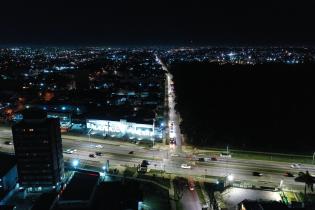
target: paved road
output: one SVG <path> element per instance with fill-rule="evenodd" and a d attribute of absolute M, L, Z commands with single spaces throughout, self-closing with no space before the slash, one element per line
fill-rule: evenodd
<path fill-rule="evenodd" d="M 192 210 L 201 210 L 201 207 L 199 198 L 197 192 L 195 190 L 191 191 L 186 187 L 187 188 L 184 188 L 183 196 L 180 201 L 181 205 L 183 209 Z"/>
<path fill-rule="evenodd" d="M 72 148 L 78 150 L 72 154 L 64 154 L 65 160 L 79 159 L 81 165 L 91 165 L 101 168 L 108 159 L 111 165 L 124 165 L 133 166 L 138 164 L 144 159 L 150 160 L 151 164 L 149 167 L 156 169 L 164 170 L 167 172 L 182 176 L 193 176 L 200 179 L 206 175 L 210 177 L 208 180 L 213 180 L 217 177 L 223 177 L 233 173 L 235 180 L 245 181 L 249 181 L 257 186 L 265 186 L 263 185 L 275 186 L 279 185 L 280 181 L 283 180 L 286 187 L 293 189 L 303 190 L 304 185 L 301 183 L 296 183 L 293 178 L 282 176 L 286 172 L 293 172 L 296 176 L 299 171 L 308 170 L 315 175 L 315 169 L 313 165 L 304 165 L 299 169 L 291 169 L 289 163 L 269 161 L 234 159 L 219 159 L 218 161 L 200 162 L 191 160 L 191 154 L 186 154 L 182 149 L 182 145 L 178 119 L 179 119 L 174 109 L 174 94 L 171 87 L 169 87 L 169 117 L 170 121 L 174 121 L 174 133 L 177 142 L 175 147 L 162 147 L 159 150 L 159 144 L 153 149 L 146 148 L 138 145 L 125 142 L 108 141 L 103 139 L 91 138 L 91 143 L 86 136 L 62 135 L 64 149 Z M 12 140 L 11 129 L 4 127 L 0 127 L 0 151 L 14 153 L 13 146 L 4 144 L 5 141 Z M 97 151 L 103 152 L 102 156 L 91 159 L 88 155 Z M 192 165 L 192 169 L 183 169 L 179 166 L 183 163 L 187 163 Z M 252 176 L 253 171 L 263 172 L 263 176 L 259 177 Z M 172 76 L 167 72 L 167 79 L 170 80 L 169 85 L 172 83 Z M 192 194 L 186 194 L 191 197 L 184 200 L 193 201 Z M 95 145 L 100 145 L 104 148 L 96 148 Z M 195 206 L 199 206 L 199 202 L 195 202 Z M 128 153 L 133 150 L 133 154 Z"/>
<path fill-rule="evenodd" d="M 76 159 L 76 158 L 93 162 L 97 162 L 102 165 L 106 160 L 110 160 L 111 164 L 115 165 L 116 164 L 133 166 L 135 164 L 139 164 L 144 158 L 151 162 L 151 167 L 158 169 L 164 169 L 168 172 L 180 175 L 191 175 L 203 177 L 205 174 L 205 169 L 207 169 L 207 175 L 212 176 L 225 176 L 228 174 L 233 174 L 236 180 L 244 180 L 275 183 L 274 184 L 280 183 L 280 180 L 283 179 L 285 183 L 293 185 L 302 185 L 299 183 L 294 182 L 293 178 L 285 177 L 282 175 L 288 171 L 292 172 L 296 175 L 300 171 L 308 170 L 312 173 L 315 174 L 315 169 L 313 165 L 304 165 L 299 169 L 291 169 L 289 163 L 253 160 L 231 159 L 227 160 L 221 159 L 217 161 L 210 161 L 206 162 L 192 161 L 189 155 L 182 153 L 180 153 L 178 157 L 173 157 L 167 149 L 151 149 L 128 143 L 115 142 L 104 140 L 98 140 L 91 137 L 92 147 L 86 136 L 79 137 L 75 136 L 70 137 L 63 137 L 63 145 L 64 149 L 72 148 L 73 149 L 77 149 L 77 152 L 70 154 L 64 154 L 65 157 Z M 13 146 L 4 144 L 5 141 L 12 140 L 11 132 L 7 129 L 0 129 L 0 151 L 14 153 Z M 94 158 L 87 157 L 90 153 L 94 153 L 97 151 L 103 152 L 103 156 Z M 192 165 L 192 169 L 183 169 L 179 166 L 183 163 L 189 163 Z M 258 171 L 264 174 L 262 177 L 256 177 L 252 176 L 252 171 Z M 95 148 L 95 145 L 103 145 L 101 149 Z M 131 151 L 134 151 L 134 154 L 127 154 Z M 94 142 L 94 140 L 100 141 L 105 143 Z"/>
<path fill-rule="evenodd" d="M 175 138 L 176 144 L 170 144 L 170 153 L 172 154 L 176 153 L 177 154 L 182 154 L 182 141 L 180 129 L 179 124 L 179 117 L 175 110 L 175 97 L 173 77 L 164 64 L 158 57 L 156 57 L 159 62 L 162 66 L 163 70 L 167 71 L 166 75 L 167 79 L 167 90 L 168 96 L 169 120 L 168 124 L 169 128 L 169 138 Z M 182 198 L 180 201 L 181 205 L 184 210 L 200 210 L 201 208 L 200 202 L 196 191 L 191 191 L 186 189 L 183 193 L 184 193 Z M 182 164 L 187 162 L 187 158 L 184 154 L 184 159 L 177 158 L 175 162 L 171 160 L 171 161 L 164 162 L 166 172 L 167 171 L 171 171 L 175 169 L 176 171 L 181 170 L 178 163 Z M 183 170 L 184 174 L 187 172 Z"/>

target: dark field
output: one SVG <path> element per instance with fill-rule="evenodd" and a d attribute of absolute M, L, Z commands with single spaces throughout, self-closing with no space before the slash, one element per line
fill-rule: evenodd
<path fill-rule="evenodd" d="M 176 108 L 180 113 L 183 120 L 181 124 L 182 131 L 187 135 L 189 143 L 196 145 L 203 145 L 219 147 L 229 146 L 236 149 L 247 149 L 264 151 L 302 153 L 313 152 L 315 144 L 314 137 L 314 116 L 315 100 L 314 65 L 291 65 L 277 64 L 248 66 L 240 65 L 193 64 L 172 65 L 170 69 L 174 76 L 175 90 L 177 96 L 176 101 Z"/>

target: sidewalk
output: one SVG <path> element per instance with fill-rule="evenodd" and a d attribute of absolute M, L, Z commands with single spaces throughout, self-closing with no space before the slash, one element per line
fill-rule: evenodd
<path fill-rule="evenodd" d="M 207 205 L 208 207 L 209 210 L 210 208 L 209 209 L 210 201 L 208 194 L 205 189 L 204 182 L 199 181 L 201 182 L 199 182 L 201 189 L 201 191 L 203 195 L 204 199 L 206 203 L 205 204 L 201 204 L 201 206 Z"/>
<path fill-rule="evenodd" d="M 177 210 L 176 208 L 175 193 L 174 185 L 172 177 L 171 176 L 170 183 L 169 194 L 169 198 L 171 206 L 171 209 L 173 210 Z"/>

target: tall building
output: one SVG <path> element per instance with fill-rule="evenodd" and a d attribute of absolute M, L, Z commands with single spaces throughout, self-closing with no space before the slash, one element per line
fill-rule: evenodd
<path fill-rule="evenodd" d="M 17 163 L 18 175 L 18 181 L 21 186 L 28 188 L 34 191 L 46 188 L 51 188 L 58 187 L 64 176 L 64 168 L 61 137 L 59 119 L 55 118 L 47 118 L 47 114 L 45 112 L 38 110 L 26 110 L 23 114 L 23 120 L 16 124 L 12 127 L 13 139 Z"/>

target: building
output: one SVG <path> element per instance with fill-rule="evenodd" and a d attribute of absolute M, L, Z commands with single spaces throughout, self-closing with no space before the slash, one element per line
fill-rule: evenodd
<path fill-rule="evenodd" d="M 23 118 L 24 119 L 12 126 L 13 139 L 17 163 L 18 177 L 18 181 L 21 186 L 27 188 L 31 191 L 40 191 L 45 188 L 53 188 L 58 187 L 64 175 L 64 168 L 61 137 L 59 119 L 57 118 L 47 118 L 47 114 L 43 111 L 30 109 L 24 111 Z"/>
<path fill-rule="evenodd" d="M 95 196 L 96 190 L 98 186 L 100 179 L 100 174 L 96 172 L 88 171 L 83 171 L 79 172 L 75 172 L 73 176 L 65 189 L 60 196 L 60 197 L 57 204 L 60 210 L 61 209 L 88 209 L 90 208 Z"/>
<path fill-rule="evenodd" d="M 289 209 L 285 204 L 280 202 L 274 201 L 259 201 L 247 200 L 243 200 L 242 202 L 238 204 L 238 210 L 275 210 L 273 209 L 280 210 L 285 210 Z"/>
<path fill-rule="evenodd" d="M 15 158 L 13 155 L 3 154 L 5 153 L 0 153 L 0 196 L 0 200 L 10 191 L 16 186 L 17 180 L 17 171 Z"/>

